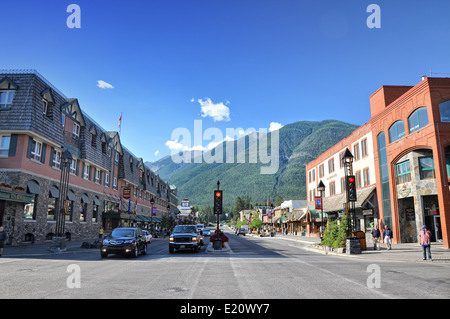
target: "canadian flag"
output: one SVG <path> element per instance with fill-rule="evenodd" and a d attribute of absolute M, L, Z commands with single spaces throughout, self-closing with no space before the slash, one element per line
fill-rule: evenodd
<path fill-rule="evenodd" d="M 122 114 L 121 115 L 119 119 L 118 126 L 119 132 L 120 130 L 121 124 Z"/>

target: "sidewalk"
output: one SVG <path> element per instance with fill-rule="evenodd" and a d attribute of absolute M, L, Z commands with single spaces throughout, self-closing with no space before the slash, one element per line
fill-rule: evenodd
<path fill-rule="evenodd" d="M 421 246 L 417 243 L 407 243 L 393 244 L 391 250 L 387 250 L 385 244 L 381 243 L 381 250 L 377 251 L 373 250 L 373 246 L 371 241 L 367 241 L 367 250 L 363 250 L 360 254 L 351 254 L 331 252 L 317 249 L 310 246 L 313 244 L 320 244 L 320 238 L 312 237 L 289 235 L 280 235 L 278 234 L 274 237 L 263 237 L 266 238 L 281 240 L 287 240 L 294 241 L 305 244 L 305 248 L 324 254 L 338 256 L 366 259 L 372 261 L 394 261 L 426 262 L 430 262 L 428 259 L 424 261 L 423 258 L 423 251 Z M 442 243 L 436 242 L 431 243 L 431 253 L 433 262 L 450 264 L 450 249 L 444 248 Z"/>
<path fill-rule="evenodd" d="M 75 253 L 84 252 L 94 252 L 99 254 L 99 248 L 83 248 L 81 247 L 84 242 L 87 242 L 91 244 L 94 243 L 95 239 L 89 239 L 91 240 L 70 241 L 66 241 L 66 250 L 64 251 L 54 253 L 49 250 L 51 243 L 50 241 L 43 243 L 27 244 L 16 246 L 5 246 L 2 257 L 1 258 L 18 258 L 35 257 L 49 255 L 71 254 Z"/>

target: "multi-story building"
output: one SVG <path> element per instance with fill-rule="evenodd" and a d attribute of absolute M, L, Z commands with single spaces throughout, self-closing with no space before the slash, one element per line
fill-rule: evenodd
<path fill-rule="evenodd" d="M 323 203 L 324 211 L 328 211 L 328 206 L 336 189 L 336 183 L 342 182 L 343 170 L 333 173 L 330 169 L 332 163 L 347 146 L 355 157 L 352 170 L 362 173 L 357 186 L 359 186 L 357 208 L 361 203 L 360 221 L 367 219 L 369 208 L 374 211 L 374 220 L 382 229 L 386 225 L 392 229 L 394 234 L 393 243 L 417 242 L 422 225 L 427 225 L 432 233 L 432 241 L 442 241 L 445 248 L 450 248 L 450 195 L 449 191 L 450 171 L 450 78 L 424 78 L 416 86 L 383 86 L 370 96 L 371 117 L 368 123 L 357 129 L 347 138 L 338 143 L 314 161 L 307 165 L 308 202 L 312 205 L 319 180 L 322 179 L 327 187 Z M 359 155 L 353 144 L 359 140 L 361 156 L 364 157 L 361 138 L 367 138 L 366 147 L 368 151 L 366 164 L 360 166 L 357 159 Z M 365 188 L 374 190 L 375 198 L 367 199 L 361 193 Z M 345 199 L 341 198 L 336 205 L 343 205 Z M 368 230 L 366 222 L 360 229 Z M 367 206 L 360 202 L 361 199 L 366 201 Z M 365 166 L 369 170 L 367 175 Z"/>
<path fill-rule="evenodd" d="M 65 228 L 66 236 L 75 239 L 96 238 L 102 226 L 106 231 L 120 225 L 152 221 L 168 211 L 175 212 L 177 203 L 176 188 L 171 187 L 145 165 L 142 159 L 135 156 L 122 145 L 118 132 L 106 131 L 83 111 L 77 99 L 67 98 L 36 71 L 8 72 L 0 70 L 0 224 L 7 229 L 11 245 L 29 241 L 41 241 L 50 239 L 55 233 L 55 211 L 58 206 L 61 171 L 61 155 L 67 149 L 73 157 L 69 170 L 69 184 L 66 201 Z"/>
<path fill-rule="evenodd" d="M 365 124 L 357 129 L 349 136 L 338 143 L 320 155 L 313 161 L 307 164 L 306 168 L 308 209 L 305 218 L 308 222 L 307 231 L 311 236 L 320 236 L 320 226 L 325 223 L 327 218 L 337 218 L 339 214 L 345 211 L 346 193 L 345 173 L 342 158 L 346 150 L 349 149 L 353 156 L 353 173 L 355 177 L 357 189 L 357 201 L 355 205 L 356 218 L 359 229 L 369 231 L 378 220 L 378 214 L 375 181 L 375 170 L 372 132 L 369 124 Z M 323 212 L 315 209 L 315 197 L 320 195 L 316 188 L 321 180 L 325 186 L 325 191 L 322 195 L 322 202 Z"/>

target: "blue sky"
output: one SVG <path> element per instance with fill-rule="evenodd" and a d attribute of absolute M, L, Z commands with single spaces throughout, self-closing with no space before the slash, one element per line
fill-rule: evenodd
<path fill-rule="evenodd" d="M 36 69 L 68 97 L 77 97 L 82 108 L 106 130 L 117 130 L 119 115 L 123 113 L 121 142 L 137 156 L 151 162 L 171 153 L 167 143 L 175 129 L 181 127 L 194 131 L 194 120 L 202 120 L 203 130 L 212 127 L 220 128 L 225 136 L 225 128 L 268 128 L 272 122 L 283 125 L 302 120 L 336 119 L 359 125 L 366 123 L 370 117 L 369 96 L 382 85 L 416 85 L 422 75 L 429 75 L 430 70 L 450 76 L 450 0 L 425 1 L 329 0 L 310 1 L 292 0 L 154 0 L 150 1 L 80 0 L 27 0 L 6 1 L 1 7 L 0 18 L 5 37 L 0 49 L 0 69 Z M 66 26 L 67 5 L 76 3 L 81 9 L 81 29 L 71 29 Z M 381 29 L 369 29 L 366 22 L 370 14 L 365 11 L 370 3 L 379 4 L 381 11 Z M 100 80 L 110 84 L 113 88 L 103 89 L 96 86 Z M 213 115 L 223 115 L 214 120 Z"/>

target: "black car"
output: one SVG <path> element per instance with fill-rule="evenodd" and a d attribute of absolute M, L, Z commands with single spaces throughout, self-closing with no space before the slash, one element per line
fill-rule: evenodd
<path fill-rule="evenodd" d="M 132 227 L 127 228 L 123 227 L 114 229 L 110 235 L 107 235 L 103 241 L 101 248 L 101 257 L 106 258 L 110 254 L 118 254 L 131 256 L 136 258 L 140 253 L 145 255 L 147 251 L 147 242 L 143 232 L 140 228 Z"/>
<path fill-rule="evenodd" d="M 177 225 L 170 236 L 169 241 L 169 252 L 172 253 L 176 250 L 187 249 L 197 252 L 200 250 L 200 246 L 202 245 L 201 240 L 201 235 L 199 229 L 194 225 Z"/>

